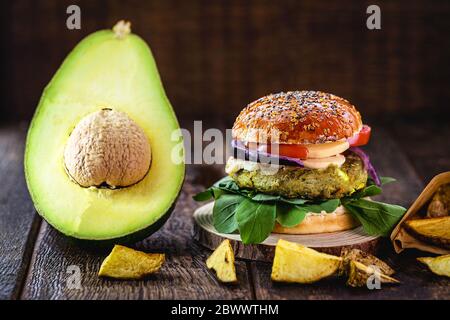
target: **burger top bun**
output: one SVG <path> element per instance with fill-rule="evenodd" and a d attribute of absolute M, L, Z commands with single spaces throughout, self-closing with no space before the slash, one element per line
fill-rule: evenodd
<path fill-rule="evenodd" d="M 360 114 L 350 102 L 335 95 L 318 91 L 294 91 L 267 95 L 251 103 L 241 111 L 234 124 L 232 131 L 233 138 L 244 142 L 295 144 L 317 144 L 336 141 L 349 138 L 360 131 L 362 127 L 362 122 Z"/>

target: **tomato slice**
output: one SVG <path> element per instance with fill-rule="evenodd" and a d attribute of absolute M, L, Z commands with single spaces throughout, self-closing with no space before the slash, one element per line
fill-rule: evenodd
<path fill-rule="evenodd" d="M 292 158 L 303 159 L 307 159 L 308 155 L 308 148 L 302 145 L 290 144 L 279 144 L 278 147 L 279 148 L 278 152 L 280 156 L 284 156 Z"/>
<path fill-rule="evenodd" d="M 249 143 L 248 146 L 249 149 L 252 150 L 269 153 L 275 156 L 283 156 L 292 158 L 303 159 L 307 159 L 308 154 L 308 150 L 306 146 L 302 145 L 290 144 L 275 144 L 271 145 L 263 144 Z"/>
<path fill-rule="evenodd" d="M 369 142 L 371 133 L 371 129 L 372 128 L 367 125 L 363 125 L 363 126 L 360 132 L 356 134 L 352 137 L 348 139 L 350 146 L 354 147 L 366 145 Z"/>

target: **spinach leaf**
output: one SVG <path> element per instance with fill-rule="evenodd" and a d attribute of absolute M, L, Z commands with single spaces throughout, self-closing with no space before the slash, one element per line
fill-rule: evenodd
<path fill-rule="evenodd" d="M 382 189 L 376 185 L 374 184 L 372 185 L 370 185 L 359 191 L 350 197 L 357 198 L 361 198 L 373 196 L 380 194 L 382 191 Z"/>
<path fill-rule="evenodd" d="M 193 196 L 193 199 L 196 201 L 204 201 L 208 200 L 214 196 L 212 192 L 211 193 L 211 188 L 208 189 Z"/>
<path fill-rule="evenodd" d="M 340 204 L 340 199 L 331 199 L 320 203 L 319 205 L 322 209 L 323 210 L 328 213 L 334 212 Z M 309 211 L 314 212 L 316 211 L 311 211 L 311 210 Z"/>
<path fill-rule="evenodd" d="M 307 214 L 311 212 L 318 213 L 325 211 L 329 213 L 335 211 L 340 204 L 340 199 L 332 199 L 320 203 L 312 204 L 294 205 L 281 202 L 277 203 L 277 220 L 282 226 L 287 227 L 292 227 L 297 225 L 303 221 Z"/>
<path fill-rule="evenodd" d="M 355 200 L 346 200 L 342 202 L 344 206 L 355 218 L 359 220 L 366 232 L 371 235 L 377 235 L 388 236 L 393 227 L 396 225 L 406 211 L 406 209 L 400 206 L 362 199 Z"/>
<path fill-rule="evenodd" d="M 212 198 L 217 199 L 223 194 L 225 194 L 228 192 L 227 191 L 213 186 L 204 191 L 197 194 L 193 196 L 193 199 L 196 201 L 204 201 L 208 200 Z"/>
<path fill-rule="evenodd" d="M 389 183 L 397 181 L 395 180 L 397 179 L 390 177 L 380 177 L 381 185 L 385 185 Z"/>
<path fill-rule="evenodd" d="M 214 184 L 213 187 L 233 193 L 240 194 L 246 196 L 250 195 L 252 192 L 252 190 L 244 189 L 245 188 L 240 188 L 237 184 L 231 177 L 228 176 L 223 178 Z"/>
<path fill-rule="evenodd" d="M 231 177 L 227 176 L 218 181 L 212 186 L 218 188 L 234 192 L 239 192 L 241 191 L 239 186 L 237 184 Z"/>
<path fill-rule="evenodd" d="M 273 195 L 260 193 L 257 193 L 251 198 L 253 201 L 260 202 L 274 201 L 278 201 L 280 198 L 280 196 Z"/>
<path fill-rule="evenodd" d="M 234 181 L 230 176 L 226 176 L 222 178 L 212 185 L 215 187 L 223 187 L 228 185 L 229 183 L 230 185 L 235 182 Z"/>
<path fill-rule="evenodd" d="M 214 199 L 218 199 L 221 195 L 226 194 L 230 194 L 225 190 L 213 187 L 211 188 L 210 188 L 213 194 Z"/>
<path fill-rule="evenodd" d="M 244 244 L 257 243 L 261 243 L 269 236 L 275 225 L 276 213 L 276 205 L 260 202 L 255 202 L 249 199 L 244 199 L 236 209 L 236 218 L 241 238 Z"/>
<path fill-rule="evenodd" d="M 385 185 L 396 181 L 396 179 L 391 177 L 380 177 L 380 182 L 382 187 L 383 186 Z M 376 185 L 375 181 L 370 177 L 369 177 L 366 184 L 368 186 L 372 185 Z"/>
<path fill-rule="evenodd" d="M 322 202 L 311 203 L 311 204 L 308 203 L 301 205 L 296 206 L 303 209 L 307 212 L 320 213 L 324 211 L 328 213 L 335 211 L 340 204 L 340 200 L 338 199 L 329 199 L 331 200 L 326 200 Z"/>
<path fill-rule="evenodd" d="M 282 203 L 277 203 L 276 208 L 276 220 L 284 227 L 293 227 L 297 225 L 303 221 L 309 211 L 303 208 L 295 206 Z"/>
<path fill-rule="evenodd" d="M 318 213 L 325 211 L 329 213 L 334 211 L 342 203 L 349 213 L 359 220 L 368 234 L 388 236 L 390 231 L 402 217 L 406 209 L 400 206 L 367 200 L 362 198 L 381 194 L 381 188 L 375 185 L 373 181 L 369 179 L 366 187 L 345 198 L 317 201 L 299 198 L 290 199 L 279 196 L 260 193 L 254 190 L 240 188 L 232 178 L 228 176 L 217 182 L 207 190 L 194 196 L 195 201 L 203 201 L 214 198 L 213 219 L 214 225 L 219 232 L 226 233 L 232 233 L 238 229 L 245 244 L 262 242 L 268 237 L 272 230 L 276 219 L 283 227 L 292 227 L 301 223 L 309 212 Z M 396 180 L 388 177 L 381 177 L 382 185 Z"/>
<path fill-rule="evenodd" d="M 213 210 L 213 222 L 214 226 L 219 232 L 224 233 L 231 233 L 235 231 L 238 227 L 237 222 L 235 218 L 235 212 L 237 207 L 245 198 L 239 195 L 229 194 L 225 194 L 215 200 Z"/>
<path fill-rule="evenodd" d="M 311 200 L 299 198 L 291 198 L 293 199 L 288 198 L 280 197 L 280 201 L 288 204 L 299 205 L 301 205 L 307 202 L 311 201 Z"/>

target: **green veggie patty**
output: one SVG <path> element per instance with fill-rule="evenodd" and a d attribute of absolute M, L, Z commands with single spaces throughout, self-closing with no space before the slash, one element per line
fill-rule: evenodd
<path fill-rule="evenodd" d="M 340 168 L 334 165 L 331 165 L 325 169 L 312 169 L 289 166 L 281 166 L 275 174 L 270 175 L 264 174 L 259 170 L 249 171 L 242 169 L 229 176 L 242 188 L 247 188 L 257 190 L 258 192 L 279 195 L 289 198 L 328 199 L 335 199 L 350 195 L 356 191 L 363 188 L 366 184 L 368 176 L 363 164 L 360 158 L 352 153 L 346 156 L 346 161 Z"/>

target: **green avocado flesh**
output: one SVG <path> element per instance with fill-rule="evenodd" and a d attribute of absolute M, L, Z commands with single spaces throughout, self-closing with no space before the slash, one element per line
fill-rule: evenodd
<path fill-rule="evenodd" d="M 175 147 L 182 151 L 182 138 L 172 139 L 172 133 L 180 128 L 175 115 L 166 96 L 150 49 L 141 38 L 132 33 L 118 39 L 113 31 L 103 30 L 92 34 L 80 42 L 66 59 L 44 91 L 28 132 L 25 154 L 25 174 L 31 196 L 37 210 L 51 225 L 64 234 L 78 239 L 93 240 L 110 240 L 122 238 L 135 234 L 141 234 L 143 230 L 152 230 L 152 226 L 160 226 L 169 213 L 180 191 L 184 177 L 184 164 L 172 161 L 171 154 Z M 90 187 L 85 189 L 69 178 L 65 170 L 63 157 L 65 145 L 73 129 L 84 116 L 105 108 L 124 112 L 142 128 L 151 146 L 151 166 L 145 177 L 137 183 L 128 187 L 114 189 Z"/>

